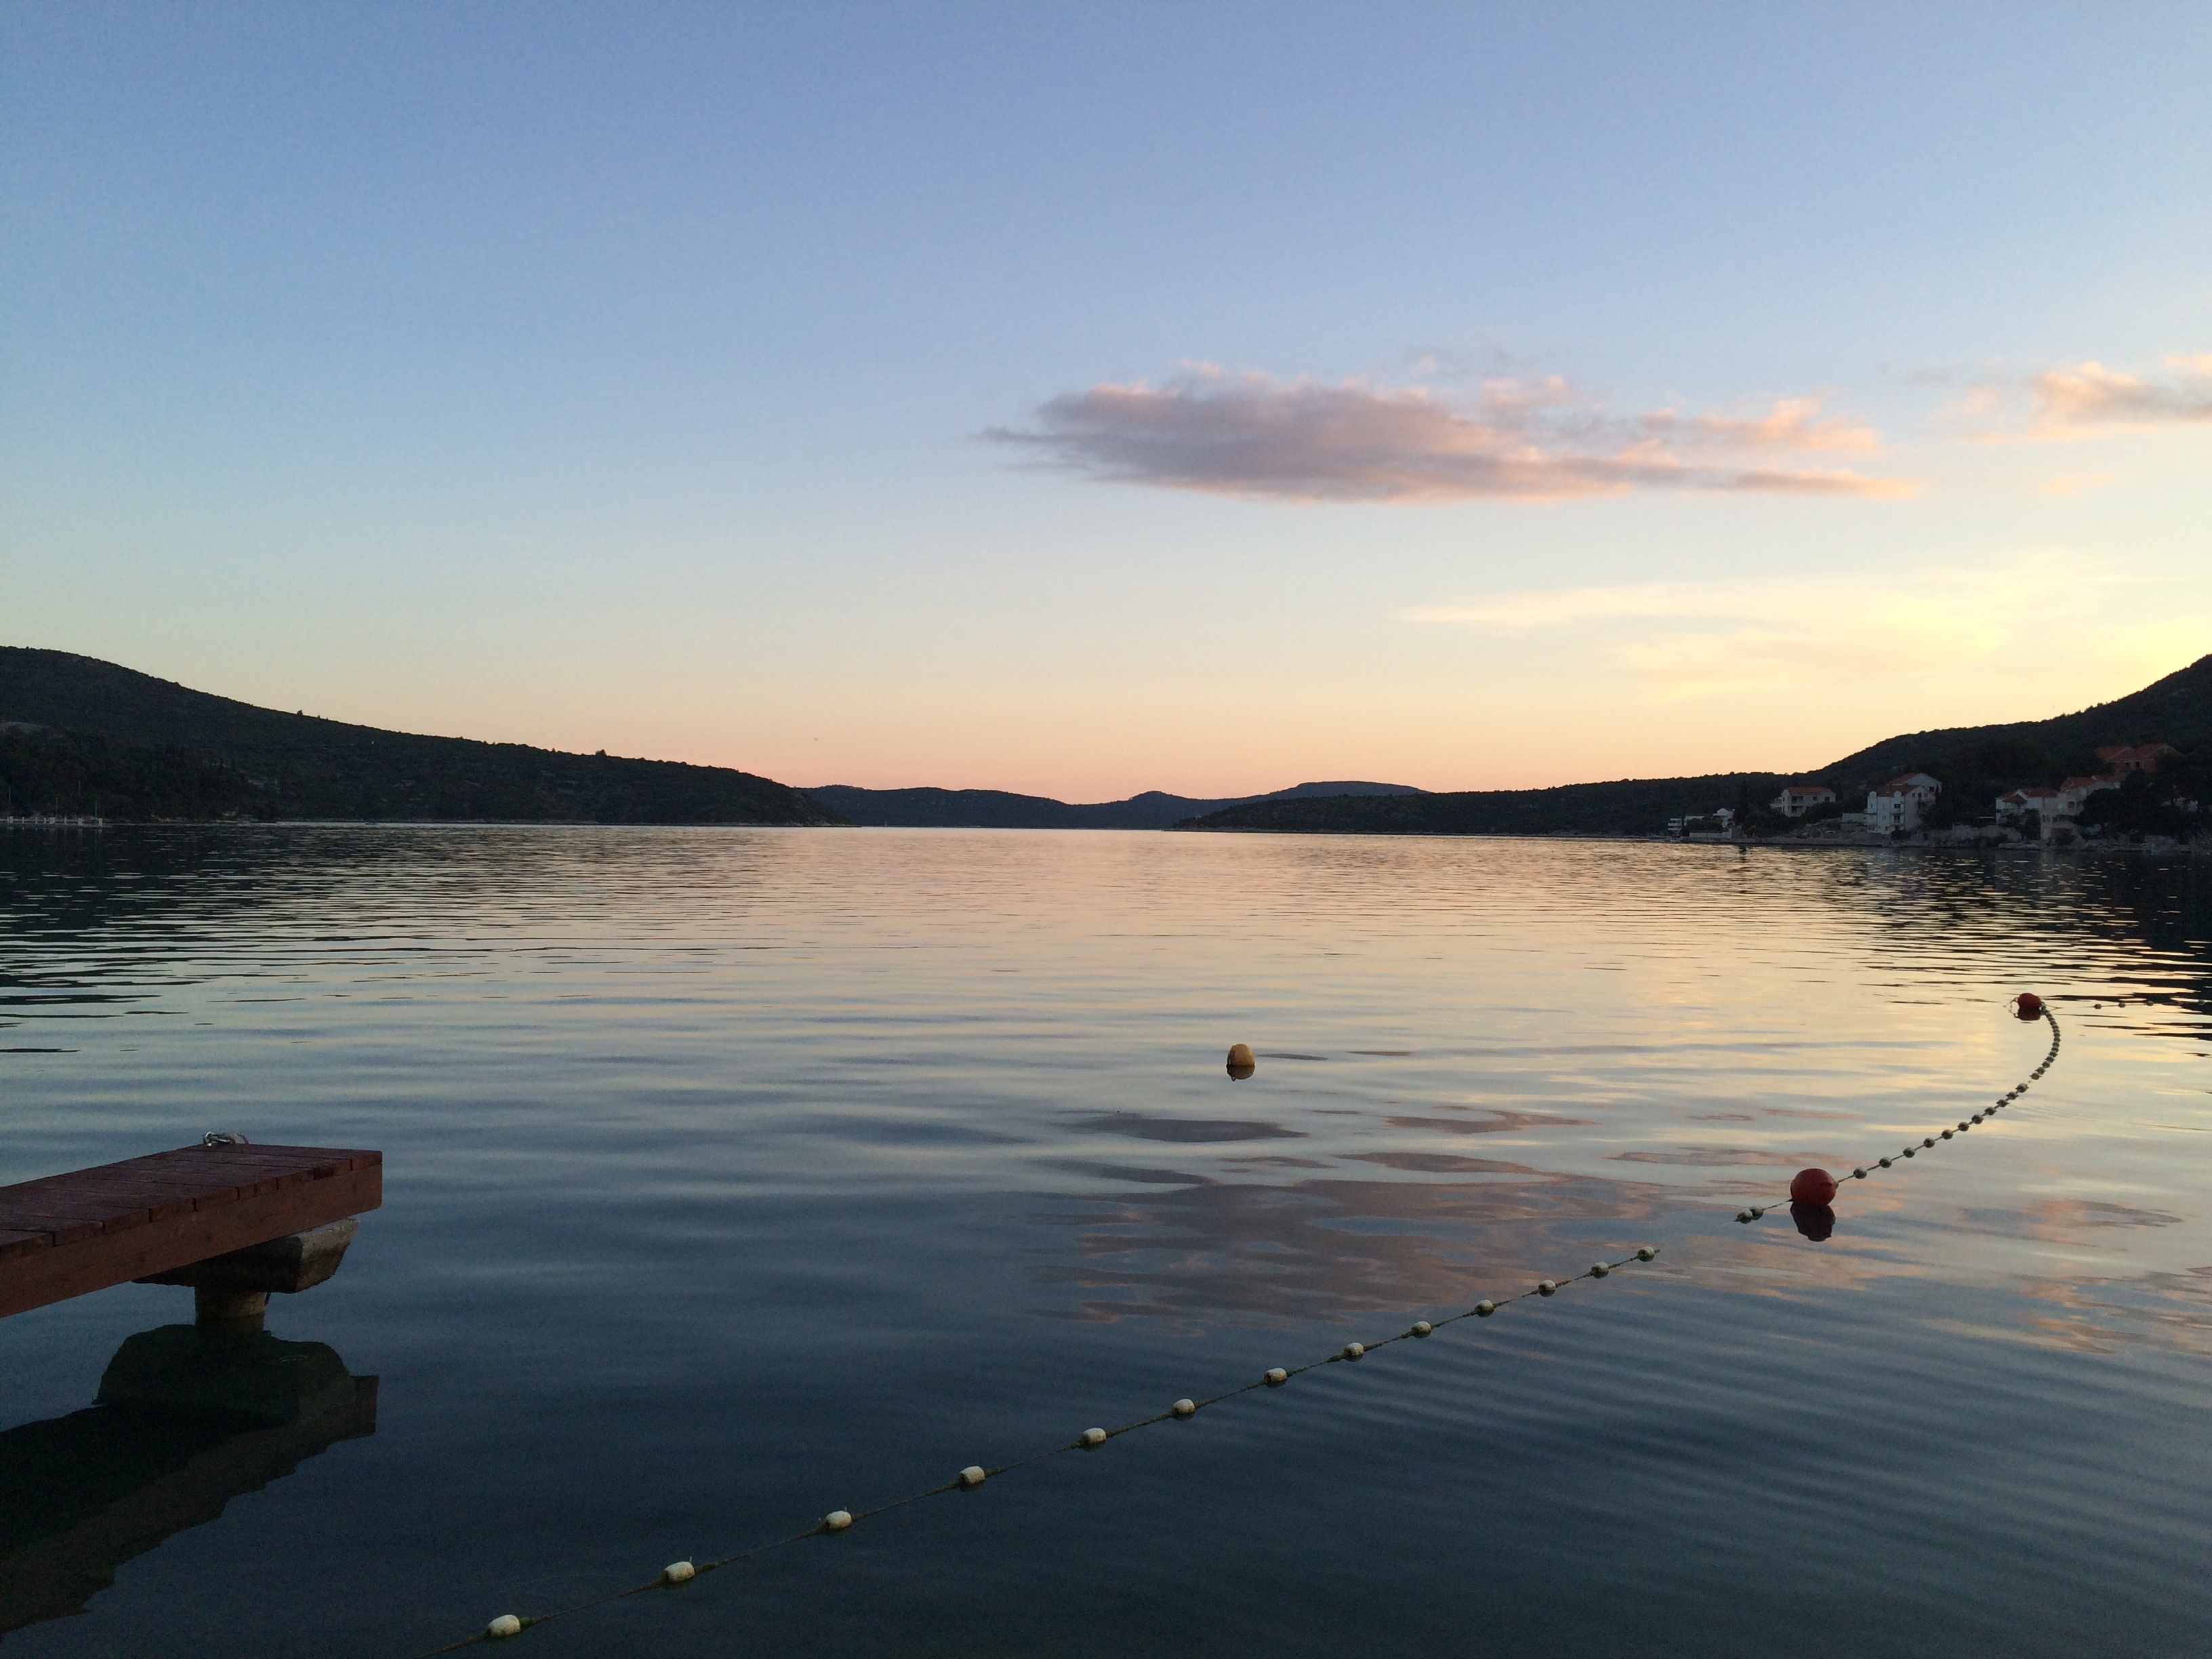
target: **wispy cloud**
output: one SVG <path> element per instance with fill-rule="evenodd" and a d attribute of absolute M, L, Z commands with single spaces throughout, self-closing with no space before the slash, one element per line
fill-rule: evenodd
<path fill-rule="evenodd" d="M 1960 415 L 2002 422 L 1972 431 L 1972 439 L 1984 443 L 2051 442 L 2212 421 L 2212 354 L 2168 356 L 2158 374 L 2130 374 L 2092 360 L 2018 379 L 1984 379 L 1969 388 L 1955 407 Z"/>
<path fill-rule="evenodd" d="M 1198 363 L 1163 384 L 1103 385 L 1053 398 L 1040 408 L 1033 428 L 991 430 L 992 441 L 1027 450 L 1042 462 L 1111 481 L 1242 496 L 1313 501 L 1436 503 L 1487 498 L 1554 499 L 1614 495 L 1641 489 L 1882 497 L 1915 493 L 1911 482 L 1798 463 L 1804 455 L 1874 454 L 1879 434 L 1840 416 L 1824 415 L 1819 398 L 1787 398 L 1755 415 L 1685 414 L 1669 408 L 1618 416 L 1561 378 L 1490 380 L 1464 406 L 1426 388 L 1231 374 Z"/>
<path fill-rule="evenodd" d="M 2053 476 L 2039 487 L 2044 494 L 2069 498 L 2088 491 L 2109 486 L 2116 481 L 2116 474 L 2108 471 L 2087 474 Z"/>
<path fill-rule="evenodd" d="M 1850 684 L 1933 668 L 1949 669 L 2002 651 L 2062 599 L 2077 615 L 2130 579 L 2107 564 L 2069 552 L 2029 552 L 1992 566 L 1929 568 L 1901 574 L 1560 588 L 1406 611 L 1402 619 L 1516 635 L 1581 628 L 1602 634 L 1593 645 L 1601 656 L 1644 678 L 1663 697 L 1791 682 Z"/>
<path fill-rule="evenodd" d="M 2038 423 L 2047 427 L 2118 426 L 2137 427 L 2177 422 L 2212 421 L 2212 353 L 2191 356 L 2168 356 L 2165 361 L 2167 376 L 2159 380 L 2119 372 L 2094 361 L 2037 375 L 2029 383 L 2036 399 Z"/>

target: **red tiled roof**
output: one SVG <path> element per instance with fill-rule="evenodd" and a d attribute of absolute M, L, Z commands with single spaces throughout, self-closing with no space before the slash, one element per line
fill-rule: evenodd
<path fill-rule="evenodd" d="M 2138 763 L 2154 769 L 2157 760 L 2164 756 L 2177 755 L 2180 752 L 2172 745 L 2165 743 L 2100 747 L 2095 752 L 2099 759 L 2112 763 Z"/>

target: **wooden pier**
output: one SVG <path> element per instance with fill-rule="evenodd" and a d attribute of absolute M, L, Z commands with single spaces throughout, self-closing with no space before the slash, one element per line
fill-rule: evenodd
<path fill-rule="evenodd" d="M 195 1146 L 0 1188 L 0 1318 L 125 1282 L 173 1275 L 216 1258 L 339 1222 L 381 1205 L 381 1152 L 220 1143 Z"/>

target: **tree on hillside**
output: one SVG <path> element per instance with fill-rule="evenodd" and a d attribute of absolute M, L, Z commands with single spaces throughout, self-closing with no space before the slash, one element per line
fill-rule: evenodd
<path fill-rule="evenodd" d="M 1993 813 L 1993 806 L 1987 805 L 1995 796 L 1968 793 L 1954 781 L 1946 781 L 1944 791 L 1923 809 L 1921 819 L 1925 826 L 1934 830 L 1948 830 L 1957 825 L 1973 823 Z"/>
<path fill-rule="evenodd" d="M 2118 789 L 2096 791 L 2084 804 L 2079 820 L 2082 827 L 2135 838 L 2153 835 L 2185 839 L 2208 832 L 2208 824 L 2202 806 L 2207 775 L 2206 757 L 2202 751 L 2165 761 L 2156 772 L 2141 771 L 2129 775 Z"/>

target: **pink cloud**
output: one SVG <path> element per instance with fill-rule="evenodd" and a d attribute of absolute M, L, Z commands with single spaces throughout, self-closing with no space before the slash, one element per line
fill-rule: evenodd
<path fill-rule="evenodd" d="M 2112 369 L 2093 361 L 2036 375 L 2028 383 L 2036 401 L 2036 424 L 2046 428 L 2112 426 L 2137 427 L 2170 422 L 2212 420 L 2212 354 L 2167 357 L 2164 362 L 2170 374 L 2162 381 Z"/>
<path fill-rule="evenodd" d="M 1686 416 L 1668 409 L 1620 418 L 1560 379 L 1490 381 L 1466 409 L 1427 389 L 1228 374 L 1200 364 L 1164 384 L 1102 385 L 1048 400 L 1030 430 L 994 429 L 988 437 L 1029 450 L 1043 462 L 1108 480 L 1232 495 L 1301 501 L 1434 503 L 1488 498 L 1564 499 L 1654 489 L 1870 496 L 1913 494 L 1909 481 L 1868 477 L 1847 470 L 1787 466 L 1772 458 L 1805 452 L 1875 451 L 1878 434 L 1837 416 L 1821 416 L 1818 398 L 1784 399 L 1759 416 Z"/>

